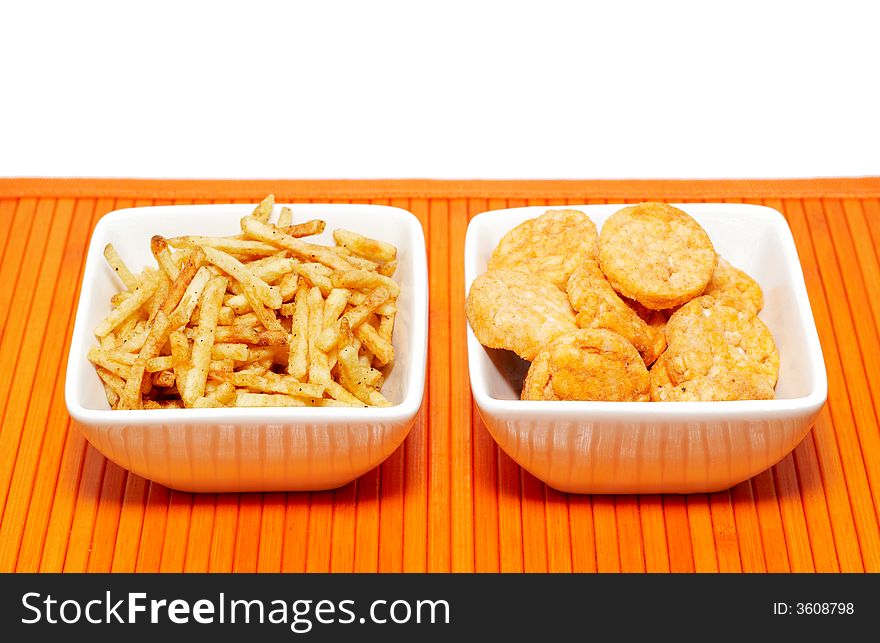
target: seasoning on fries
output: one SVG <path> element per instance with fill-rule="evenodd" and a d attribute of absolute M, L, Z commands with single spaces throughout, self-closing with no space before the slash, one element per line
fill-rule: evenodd
<path fill-rule="evenodd" d="M 111 298 L 112 310 L 94 329 L 99 343 L 88 352 L 113 409 L 136 409 L 298 406 L 391 406 L 381 392 L 387 370 L 393 364 L 394 350 L 391 341 L 400 286 L 392 279 L 397 263 L 395 246 L 345 230 L 334 230 L 335 248 L 301 240 L 324 232 L 327 223 L 318 219 L 296 222 L 290 209 L 284 207 L 273 225 L 274 196 L 269 194 L 241 224 L 241 234 L 222 237 L 188 235 L 166 239 L 156 234 L 148 243 L 158 266 L 133 273 L 110 243 L 103 253 L 123 288 Z"/>

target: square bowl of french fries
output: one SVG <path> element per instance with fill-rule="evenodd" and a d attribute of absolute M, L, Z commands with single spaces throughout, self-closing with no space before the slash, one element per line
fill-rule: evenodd
<path fill-rule="evenodd" d="M 271 195 L 257 205 L 191 205 L 142 207 L 113 211 L 99 220 L 90 242 L 68 362 L 65 390 L 67 409 L 89 441 L 109 459 L 143 477 L 182 491 L 314 490 L 340 487 L 378 465 L 400 445 L 412 426 L 423 400 L 427 347 L 427 266 L 423 229 L 414 215 L 396 207 L 353 204 L 275 204 Z"/>

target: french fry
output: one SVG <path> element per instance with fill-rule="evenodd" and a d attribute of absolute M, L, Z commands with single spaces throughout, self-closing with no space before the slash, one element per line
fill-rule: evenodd
<path fill-rule="evenodd" d="M 283 317 L 292 317 L 295 312 L 295 305 L 294 301 L 289 303 L 284 303 L 279 310 L 279 314 Z"/>
<path fill-rule="evenodd" d="M 201 269 L 205 256 L 201 249 L 196 248 L 191 251 L 186 259 L 180 267 L 177 275 L 169 288 L 165 299 L 161 305 L 161 310 L 170 317 L 186 295 L 191 292 L 190 287 Z"/>
<path fill-rule="evenodd" d="M 358 357 L 359 347 L 358 340 L 355 339 L 346 320 L 343 318 L 339 323 L 339 333 L 338 352 L 340 371 L 340 382 L 345 389 L 357 396 L 355 389 L 358 383 L 352 380 L 352 377 L 360 374 L 361 366 Z"/>
<path fill-rule="evenodd" d="M 193 236 L 183 236 L 166 239 L 169 246 L 180 249 L 196 247 L 211 247 L 229 254 L 255 256 L 272 256 L 278 252 L 278 248 L 270 244 L 254 240 L 225 237 Z"/>
<path fill-rule="evenodd" d="M 234 360 L 226 358 L 228 359 L 212 359 L 209 364 L 208 370 L 212 373 L 231 373 L 235 368 Z"/>
<path fill-rule="evenodd" d="M 109 358 L 121 364 L 128 366 L 133 365 L 137 360 L 137 355 L 118 350 L 107 351 Z"/>
<path fill-rule="evenodd" d="M 197 273 L 204 256 L 199 249 L 195 249 L 181 266 L 177 278 L 163 290 L 166 294 L 155 315 L 147 337 L 138 354 L 137 362 L 131 366 L 125 389 L 119 403 L 121 408 L 136 409 L 142 408 L 141 396 L 145 394 L 144 387 L 150 381 L 144 381 L 143 377 L 149 360 L 157 356 L 173 328 L 170 316 L 179 303 Z"/>
<path fill-rule="evenodd" d="M 394 313 L 391 315 L 380 315 L 379 320 L 378 333 L 383 339 L 390 343 L 392 339 L 395 317 Z"/>
<path fill-rule="evenodd" d="M 116 348 L 117 342 L 115 334 L 112 332 L 99 339 L 102 350 L 112 351 Z"/>
<path fill-rule="evenodd" d="M 235 399 L 234 406 L 241 407 L 302 407 L 307 405 L 303 400 L 286 395 L 280 394 L 275 394 L 255 393 L 237 390 Z"/>
<path fill-rule="evenodd" d="M 355 254 L 380 264 L 392 261 L 396 258 L 397 250 L 393 245 L 384 242 L 369 238 L 354 232 L 342 229 L 338 229 L 333 231 L 333 237 L 337 244 L 348 249 Z"/>
<path fill-rule="evenodd" d="M 232 373 L 216 373 L 215 378 L 222 382 L 228 382 L 238 388 L 248 388 L 255 392 L 278 393 L 299 397 L 314 397 L 319 398 L 323 396 L 325 386 L 321 384 L 300 382 L 288 375 L 281 375 L 269 372 L 263 375 L 251 375 L 239 371 Z"/>
<path fill-rule="evenodd" d="M 298 288 L 299 282 L 299 276 L 293 271 L 283 275 L 279 282 L 278 287 L 280 293 L 283 301 L 288 301 L 293 298 Z"/>
<path fill-rule="evenodd" d="M 330 250 L 343 257 L 356 268 L 372 271 L 376 271 L 380 268 L 380 264 L 369 260 L 354 254 L 349 250 L 342 246 L 331 246 Z"/>
<path fill-rule="evenodd" d="M 368 260 L 353 254 L 349 253 L 342 255 L 357 269 L 366 270 L 372 272 L 381 272 L 382 267 L 374 262 Z M 341 247 L 335 247 L 338 249 L 345 250 Z"/>
<path fill-rule="evenodd" d="M 115 339 L 117 340 L 117 344 L 121 343 L 119 340 L 125 341 L 132 333 L 140 320 L 139 315 L 136 313 L 131 315 L 118 326 L 115 332 L 109 335 L 115 335 Z"/>
<path fill-rule="evenodd" d="M 393 260 L 388 262 L 378 268 L 378 272 L 382 275 L 391 278 L 396 271 L 398 264 L 398 259 Z"/>
<path fill-rule="evenodd" d="M 149 384 L 149 379 L 144 380 L 145 368 L 145 362 L 138 361 L 129 368 L 125 387 L 118 403 L 118 408 L 133 410 L 143 408 L 142 397 L 144 393 L 143 389 L 145 382 Z"/>
<path fill-rule="evenodd" d="M 375 359 L 380 365 L 384 366 L 393 360 L 394 354 L 393 346 L 383 337 L 379 333 L 372 325 L 365 323 L 357 327 L 354 332 L 355 335 L 369 351 L 373 353 Z"/>
<path fill-rule="evenodd" d="M 330 277 L 333 271 L 325 270 L 327 266 L 317 263 L 303 263 L 296 266 L 294 269 L 303 279 L 313 286 L 317 286 L 321 291 L 322 295 L 329 294 L 333 287 Z"/>
<path fill-rule="evenodd" d="M 247 345 L 243 343 L 214 343 L 211 355 L 212 359 L 230 359 L 243 362 L 248 360 L 249 354 L 249 349 Z"/>
<path fill-rule="evenodd" d="M 147 338 L 134 364 L 130 367 L 125 389 L 119 403 L 120 408 L 127 409 L 142 409 L 142 396 L 147 392 L 143 389 L 151 380 L 144 380 L 148 360 L 156 356 L 170 331 L 170 321 L 164 311 L 159 310 L 154 321 Z"/>
<path fill-rule="evenodd" d="M 211 398 L 207 396 L 204 396 L 197 399 L 193 402 L 193 408 L 219 408 L 225 406 L 217 400 Z"/>
<path fill-rule="evenodd" d="M 330 398 L 310 398 L 306 400 L 307 406 L 320 407 L 358 407 L 363 408 L 368 406 L 359 401 L 355 402 L 348 402 Z"/>
<path fill-rule="evenodd" d="M 288 252 L 281 249 L 275 248 L 275 255 L 263 257 L 256 259 L 248 260 L 247 267 L 256 274 L 265 269 L 272 269 L 272 266 L 277 266 L 279 261 L 288 266 L 291 259 Z M 295 262 L 298 261 L 294 259 L 291 261 Z M 244 239 L 243 234 L 240 238 Z"/>
<path fill-rule="evenodd" d="M 235 324 L 231 326 L 218 326 L 216 330 L 216 341 L 227 343 L 243 343 L 258 346 L 282 346 L 287 344 L 287 333 L 283 331 L 278 331 L 260 330 L 254 327 L 246 327 Z"/>
<path fill-rule="evenodd" d="M 174 361 L 172 355 L 162 356 L 150 358 L 146 363 L 146 372 L 150 373 L 154 373 L 171 369 L 174 367 Z"/>
<path fill-rule="evenodd" d="M 259 205 L 255 208 L 252 216 L 258 221 L 262 221 L 264 224 L 272 215 L 272 210 L 275 209 L 275 194 L 271 194 L 261 201 Z"/>
<path fill-rule="evenodd" d="M 384 378 L 382 372 L 374 368 L 369 367 L 365 367 L 365 383 L 369 386 L 378 390 L 382 385 Z"/>
<path fill-rule="evenodd" d="M 369 402 L 367 403 L 369 406 L 380 407 L 388 407 L 393 406 L 391 402 L 386 398 L 378 391 L 374 389 L 369 389 Z"/>
<path fill-rule="evenodd" d="M 267 347 L 255 348 L 249 347 L 246 363 L 262 362 L 263 360 L 270 359 L 274 359 L 275 353 L 275 347 Z"/>
<path fill-rule="evenodd" d="M 271 256 L 260 260 L 249 262 L 246 267 L 257 278 L 264 281 L 268 284 L 273 284 L 277 282 L 286 274 L 290 273 L 299 262 L 295 259 L 283 256 Z M 235 284 L 230 284 L 230 290 L 234 289 Z"/>
<path fill-rule="evenodd" d="M 127 291 L 118 292 L 111 296 L 110 302 L 112 307 L 117 307 L 129 297 L 130 293 Z"/>
<path fill-rule="evenodd" d="M 364 290 L 369 289 L 373 289 L 382 286 L 386 287 L 390 293 L 391 297 L 396 298 L 399 294 L 400 290 L 398 285 L 388 277 L 381 274 L 360 269 L 341 272 L 334 272 L 330 278 L 332 285 L 336 288 L 343 288 Z"/>
<path fill-rule="evenodd" d="M 196 302 L 195 306 L 192 311 L 189 322 L 189 326 L 194 327 L 198 326 L 201 311 L 200 300 Z M 209 271 L 209 277 L 212 278 L 216 276 L 221 276 Z"/>
<path fill-rule="evenodd" d="M 221 269 L 241 284 L 243 288 L 252 290 L 267 307 L 274 309 L 279 308 L 282 302 L 279 292 L 257 277 L 240 262 L 230 255 L 214 248 L 206 247 L 203 250 L 207 261 Z"/>
<path fill-rule="evenodd" d="M 151 280 L 146 283 L 136 286 L 132 292 L 132 295 L 112 311 L 95 329 L 95 335 L 100 338 L 106 335 L 112 331 L 134 313 L 152 297 L 156 290 L 158 285 L 158 280 Z"/>
<path fill-rule="evenodd" d="M 153 388 L 152 377 L 142 377 L 139 396 L 141 398 L 149 396 Z M 137 400 L 137 406 L 130 406 L 127 408 L 142 408 L 142 399 Z M 126 385 L 128 388 L 128 381 Z M 140 363 L 137 364 L 140 366 Z"/>
<path fill-rule="evenodd" d="M 235 311 L 231 308 L 227 306 L 222 306 L 220 311 L 218 315 L 218 325 L 232 325 L 235 321 L 236 315 Z"/>
<path fill-rule="evenodd" d="M 117 374 L 101 366 L 96 366 L 96 372 L 105 385 L 113 392 L 116 397 L 116 400 L 110 403 L 112 407 L 117 403 L 123 392 L 125 385 L 125 380 Z"/>
<path fill-rule="evenodd" d="M 144 402 L 143 408 L 151 410 L 172 409 L 179 409 L 184 407 L 180 400 L 169 399 L 167 400 L 148 400 Z"/>
<path fill-rule="evenodd" d="M 281 289 L 281 281 L 286 275 L 291 275 L 291 278 L 297 276 L 291 272 L 299 262 L 297 260 L 287 257 L 272 257 L 272 262 L 266 264 L 259 269 L 254 271 L 256 275 L 268 283 L 274 285 L 279 294 L 284 299 Z"/>
<path fill-rule="evenodd" d="M 334 288 L 328 295 L 325 301 L 323 327 L 322 331 L 338 324 L 338 320 L 340 315 L 345 309 L 352 291 L 342 288 Z M 332 369 L 337 362 L 336 348 L 334 347 L 327 351 L 328 368 Z"/>
<path fill-rule="evenodd" d="M 327 383 L 326 391 L 333 399 L 351 404 L 357 406 L 365 406 L 363 402 L 356 397 L 342 386 L 335 381 L 332 381 Z"/>
<path fill-rule="evenodd" d="M 146 326 L 143 321 L 139 321 L 126 340 L 116 348 L 120 352 L 139 352 L 149 333 L 149 330 Z"/>
<path fill-rule="evenodd" d="M 263 199 L 253 212 L 252 216 L 257 220 L 265 223 L 269 220 L 274 208 L 274 194 L 270 194 Z"/>
<path fill-rule="evenodd" d="M 306 376 L 308 368 L 309 338 L 309 289 L 303 284 L 298 289 L 295 299 L 290 337 L 289 342 L 288 374 L 298 379 L 302 379 Z"/>
<path fill-rule="evenodd" d="M 396 300 L 392 298 L 388 298 L 390 299 L 374 309 L 373 312 L 378 315 L 385 316 L 394 315 L 397 311 L 397 307 Z M 354 306 L 357 306 L 363 304 L 369 293 L 362 291 L 354 291 L 349 303 Z"/>
<path fill-rule="evenodd" d="M 271 371 L 272 368 L 274 365 L 274 357 L 268 357 L 258 361 L 253 364 L 260 367 L 264 369 L 267 373 L 271 372 L 273 375 L 275 371 Z"/>
<path fill-rule="evenodd" d="M 269 372 L 268 367 L 264 366 L 259 362 L 254 362 L 245 367 L 235 372 L 243 375 L 264 375 Z"/>
<path fill-rule="evenodd" d="M 277 226 L 283 232 L 288 235 L 295 238 L 299 238 L 321 234 L 325 230 L 326 224 L 324 220 L 314 219 L 298 224 L 284 226 L 280 220 Z"/>
<path fill-rule="evenodd" d="M 370 406 L 390 406 L 390 402 L 368 385 L 368 375 L 360 364 L 350 328 L 344 318 L 340 323 L 341 328 L 340 333 L 341 337 L 338 355 L 341 385 L 361 401 Z"/>
<path fill-rule="evenodd" d="M 394 316 L 397 311 L 397 304 L 396 300 L 391 299 L 374 309 L 375 314 L 383 316 Z"/>
<path fill-rule="evenodd" d="M 118 406 L 119 396 L 106 382 L 102 381 L 102 383 L 105 393 L 106 398 L 111 409 L 116 409 Z"/>
<path fill-rule="evenodd" d="M 324 328 L 337 323 L 339 318 L 346 306 L 351 295 L 351 291 L 344 288 L 334 288 L 328 295 L 324 305 Z"/>
<path fill-rule="evenodd" d="M 131 272 L 118 254 L 115 248 L 112 244 L 108 243 L 105 247 L 103 253 L 108 265 L 112 268 L 123 284 L 130 291 L 134 292 L 139 287 L 139 281 Z"/>
<path fill-rule="evenodd" d="M 153 375 L 153 385 L 160 387 L 167 388 L 173 386 L 175 383 L 175 377 L 173 372 L 169 370 L 164 370 Z"/>
<path fill-rule="evenodd" d="M 309 362 L 308 375 L 309 382 L 324 384 L 331 380 L 329 365 L 326 354 L 317 346 L 317 340 L 323 329 L 323 317 L 324 301 L 320 291 L 316 286 L 311 288 L 308 298 L 308 358 Z"/>
<path fill-rule="evenodd" d="M 233 402 L 236 396 L 236 389 L 231 383 L 223 382 L 216 385 L 211 391 L 207 393 L 205 397 L 218 402 L 224 406 Z"/>
<path fill-rule="evenodd" d="M 153 324 L 156 316 L 160 309 L 162 304 L 166 299 L 170 291 L 171 283 L 164 273 L 159 273 L 156 278 L 157 280 L 157 288 L 152 297 L 148 303 L 148 312 L 147 325 Z"/>
<path fill-rule="evenodd" d="M 255 312 L 250 312 L 245 314 L 242 314 L 235 318 L 233 325 L 243 328 L 254 327 L 259 323 L 259 318 Z"/>
<path fill-rule="evenodd" d="M 161 269 L 164 271 L 169 280 L 175 280 L 179 273 L 179 268 L 168 248 L 168 244 L 165 238 L 160 235 L 156 235 L 152 237 L 150 246 L 152 253 Z"/>
<path fill-rule="evenodd" d="M 361 304 L 345 313 L 342 317 L 349 328 L 357 328 L 379 306 L 389 299 L 390 293 L 386 287 L 380 286 L 370 292 Z M 339 324 L 329 327 L 320 334 L 317 344 L 322 350 L 327 351 L 333 348 L 339 342 L 341 319 Z"/>
<path fill-rule="evenodd" d="M 308 261 L 321 263 L 337 270 L 347 270 L 352 268 L 351 264 L 323 246 L 303 242 L 296 238 L 286 234 L 274 226 L 268 225 L 253 217 L 246 217 L 241 220 L 242 230 L 245 234 L 251 237 L 291 251 L 294 255 Z"/>
<path fill-rule="evenodd" d="M 278 284 L 277 288 L 282 297 L 282 301 L 288 299 L 295 290 L 295 284 L 292 291 L 290 290 L 291 280 L 295 281 L 297 276 L 291 272 L 299 261 L 286 257 L 274 256 L 263 260 L 250 262 L 247 267 L 255 277 L 264 281 L 268 284 Z M 230 283 L 229 290 L 235 294 L 226 298 L 224 304 L 233 308 L 240 313 L 249 311 L 249 305 L 244 295 L 245 287 L 234 281 Z M 281 281 L 286 278 L 283 285 Z"/>
<path fill-rule="evenodd" d="M 185 376 L 191 356 L 191 351 L 189 343 L 183 332 L 176 330 L 169 333 L 169 343 L 171 347 L 172 359 L 172 367 L 175 375 L 175 379 L 180 396 L 184 397 Z"/>
<path fill-rule="evenodd" d="M 309 275 L 311 274 L 328 278 L 333 274 L 334 269 L 318 262 L 302 262 L 293 269 L 303 275 Z"/>
<path fill-rule="evenodd" d="M 282 207 L 276 224 L 280 228 L 284 228 L 292 224 L 292 209 L 286 206 Z"/>
<path fill-rule="evenodd" d="M 285 332 L 277 318 L 274 312 L 266 308 L 255 292 L 247 290 L 245 295 L 255 315 L 260 323 L 266 330 L 270 331 Z"/>
<path fill-rule="evenodd" d="M 245 295 L 242 293 L 228 297 L 225 302 L 225 306 L 232 310 L 235 315 L 243 315 L 252 311 L 250 303 Z"/>
<path fill-rule="evenodd" d="M 205 385 L 210 364 L 211 352 L 215 339 L 216 324 L 227 283 L 226 279 L 222 277 L 214 277 L 208 283 L 202 295 L 202 308 L 196 337 L 192 348 L 191 365 L 186 374 L 184 404 L 191 405 L 197 399 L 204 395 Z"/>

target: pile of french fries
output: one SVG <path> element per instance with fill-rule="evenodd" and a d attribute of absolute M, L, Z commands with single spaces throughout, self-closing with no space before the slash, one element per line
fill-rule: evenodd
<path fill-rule="evenodd" d="M 227 237 L 188 236 L 171 238 L 152 236 L 151 249 L 158 265 L 134 275 L 109 243 L 103 254 L 125 288 L 111 298 L 113 310 L 94 330 L 99 342 L 88 355 L 104 385 L 109 405 L 114 409 L 298 406 L 391 406 L 380 391 L 394 356 L 392 337 L 400 288 L 392 278 L 397 264 L 395 246 L 341 229 L 334 231 L 334 248 L 300 240 L 324 232 L 326 223 L 319 219 L 293 224 L 291 209 L 284 207 L 273 225 L 274 196 L 269 194 L 241 224 L 241 234 Z"/>

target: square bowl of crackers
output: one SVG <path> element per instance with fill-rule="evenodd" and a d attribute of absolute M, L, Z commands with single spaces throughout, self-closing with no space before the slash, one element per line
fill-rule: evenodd
<path fill-rule="evenodd" d="M 690 493 L 724 490 L 767 469 L 789 453 L 806 435 L 827 398 L 827 376 L 796 246 L 784 216 L 769 207 L 744 204 L 712 203 L 689 204 L 645 203 L 525 207 L 485 212 L 471 219 L 464 244 L 469 372 L 473 397 L 484 423 L 500 447 L 529 472 L 558 490 L 581 493 Z"/>
<path fill-rule="evenodd" d="M 98 222 L 90 241 L 67 367 L 65 396 L 68 411 L 91 443 L 109 459 L 143 477 L 185 491 L 269 491 L 326 489 L 340 487 L 381 463 L 402 443 L 412 426 L 423 399 L 427 350 L 427 264 L 423 230 L 415 215 L 395 207 L 354 204 L 275 204 L 272 194 L 259 204 L 185 205 L 130 208 L 109 213 Z"/>

